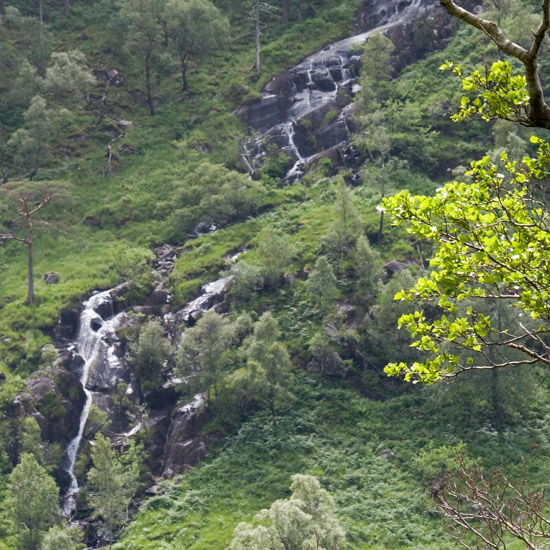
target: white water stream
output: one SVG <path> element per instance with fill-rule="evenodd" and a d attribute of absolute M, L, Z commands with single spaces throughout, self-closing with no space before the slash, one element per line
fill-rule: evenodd
<path fill-rule="evenodd" d="M 119 366 L 119 361 L 114 352 L 114 347 L 106 342 L 106 336 L 115 334 L 126 315 L 125 311 L 115 316 L 112 309 L 113 299 L 111 295 L 112 289 L 94 295 L 84 303 L 79 322 L 79 329 L 76 344 L 76 351 L 84 361 L 80 378 L 86 397 L 85 404 L 81 413 L 78 433 L 69 444 L 67 448 L 67 456 L 68 460 L 67 471 L 70 477 L 71 481 L 65 500 L 64 509 L 64 514 L 69 517 L 75 509 L 75 502 L 79 487 L 74 471 L 75 465 L 88 418 L 93 401 L 93 392 L 87 387 L 91 371 L 100 353 L 105 353 L 110 366 Z M 107 308 L 111 308 L 111 314 L 107 320 L 102 319 L 96 311 L 101 305 L 107 305 Z"/>
<path fill-rule="evenodd" d="M 251 141 L 245 149 L 245 162 L 250 169 L 254 162 L 253 158 L 259 158 L 263 155 L 262 148 L 265 141 L 265 136 L 269 134 L 286 135 L 288 139 L 288 150 L 294 154 L 294 163 L 287 173 L 287 178 L 299 175 L 302 171 L 302 167 L 318 157 L 319 153 L 308 156 L 302 154 L 294 141 L 294 130 L 297 124 L 305 117 L 322 106 L 335 101 L 340 90 L 349 89 L 354 94 L 360 90 L 359 79 L 353 76 L 347 65 L 352 55 L 354 46 L 365 43 L 373 34 L 386 31 L 392 28 L 417 18 L 424 5 L 424 0 L 412 0 L 408 5 L 399 10 L 397 6 L 395 11 L 384 24 L 370 30 L 334 43 L 304 59 L 301 63 L 288 71 L 292 75 L 299 73 L 306 75 L 307 80 L 306 85 L 298 90 L 295 83 L 292 104 L 288 110 L 288 119 L 262 132 Z M 335 88 L 328 90 L 320 89 L 315 82 L 313 75 L 315 71 L 324 72 L 333 82 Z M 262 100 L 273 98 L 273 94 L 263 93 Z M 330 73 L 331 69 L 336 69 L 336 73 Z M 346 118 L 340 115 L 344 122 Z"/>
<path fill-rule="evenodd" d="M 76 510 L 76 497 L 79 487 L 74 470 L 93 400 L 93 392 L 89 387 L 90 379 L 95 366 L 100 361 L 106 362 L 110 372 L 115 372 L 121 367 L 121 363 L 115 352 L 117 340 L 117 332 L 127 321 L 129 315 L 125 312 L 114 314 L 112 289 L 95 294 L 84 303 L 80 317 L 78 335 L 74 345 L 75 350 L 84 360 L 80 377 L 80 381 L 84 389 L 86 400 L 80 417 L 78 433 L 69 444 L 67 448 L 67 472 L 71 480 L 65 499 L 63 510 L 66 517 L 70 517 Z M 203 285 L 200 296 L 188 304 L 179 314 L 181 321 L 186 322 L 200 311 L 206 311 L 216 305 L 210 301 L 216 296 L 224 294 L 232 277 L 229 276 Z M 181 412 L 191 412 L 200 408 L 203 403 L 202 395 L 198 394 L 192 402 L 182 407 Z M 122 436 L 131 437 L 143 427 L 139 424 Z M 173 313 L 166 316 L 173 320 Z M 102 311 L 103 317 L 97 311 Z"/>

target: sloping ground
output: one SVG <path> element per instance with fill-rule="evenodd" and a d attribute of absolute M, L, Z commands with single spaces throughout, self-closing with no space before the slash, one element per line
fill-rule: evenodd
<path fill-rule="evenodd" d="M 174 483 L 166 482 L 163 493 L 146 501 L 134 524 L 124 534 L 118 548 L 223 549 L 231 539 L 235 525 L 287 494 L 290 476 L 296 472 L 316 474 L 337 499 L 338 511 L 348 531 L 351 549 L 449 549 L 457 546 L 443 536 L 443 526 L 427 502 L 426 491 L 449 452 L 441 446 L 455 446 L 465 440 L 472 455 L 482 457 L 486 465 L 504 464 L 513 472 L 525 455 L 534 484 L 543 479 L 549 451 L 548 438 L 547 384 L 544 373 L 524 379 L 543 387 L 535 392 L 515 379 L 508 381 L 506 392 L 519 400 L 512 407 L 506 426 L 497 434 L 489 424 L 490 407 L 486 380 L 444 389 L 409 389 L 407 396 L 391 397 L 400 391 L 381 385 L 377 374 L 356 369 L 357 377 L 348 382 L 306 375 L 299 370 L 293 399 L 288 402 L 274 431 L 269 417 L 261 412 L 250 418 L 218 448 L 211 450 L 209 460 Z M 69 218 L 80 241 L 46 235 L 39 242 L 37 272 L 59 271 L 62 279 L 58 286 L 39 285 L 38 308 L 23 307 L 24 251 L 6 247 L 0 251 L 3 278 L 0 329 L 6 364 L 23 376 L 37 367 L 46 332 L 57 317 L 59 308 L 94 287 L 108 288 L 120 279 L 116 265 L 121 251 L 131 246 L 145 248 L 169 235 L 180 244 L 186 235 L 174 235 L 169 220 L 171 197 L 201 161 L 236 165 L 241 129 L 229 112 L 235 105 L 227 99 L 237 87 L 236 99 L 255 98 L 266 78 L 295 63 L 330 37 L 342 37 L 343 21 L 329 25 L 332 7 L 311 24 L 301 23 L 279 36 L 269 35 L 267 74 L 255 82 L 246 68 L 254 55 L 244 49 L 223 54 L 213 76 L 209 66 L 196 73 L 190 94 L 182 98 L 174 86 L 162 90 L 164 102 L 157 118 L 149 119 L 126 97 L 138 82 L 139 68 L 126 66 L 129 83 L 116 107 L 116 116 L 131 116 L 135 123 L 119 143 L 117 173 L 102 175 L 106 142 L 90 143 L 90 155 L 72 157 L 67 171 L 77 182 L 77 203 L 73 212 L 57 214 Z M 331 222 L 336 185 L 313 172 L 305 182 L 280 190 L 269 182 L 261 216 L 186 243 L 171 280 L 175 304 L 181 305 L 193 298 L 201 284 L 214 279 L 226 265 L 223 256 L 252 246 L 261 227 L 275 227 L 288 232 L 299 253 L 290 270 L 298 275 L 297 283 L 263 295 L 246 307 L 258 311 L 272 306 L 285 331 L 285 337 L 296 363 L 304 364 L 309 338 L 320 323 L 304 299 L 304 282 Z M 399 84 L 420 110 L 437 112 L 434 123 L 441 131 L 433 163 L 439 180 L 443 170 L 488 148 L 486 127 L 468 136 L 469 130 L 450 130 L 447 116 L 450 87 L 436 71 L 446 55 L 468 54 L 475 59 L 477 43 L 464 40 L 464 33 L 451 49 L 407 70 Z M 365 185 L 355 191 L 364 229 L 372 235 L 376 229 L 378 192 Z M 379 247 L 385 260 L 416 258 L 416 252 L 401 233 L 389 232 Z M 352 388 L 362 378 L 389 396 L 386 402 L 369 401 Z M 396 183 L 430 189 L 435 184 L 412 170 Z M 341 297 L 352 298 L 353 277 L 343 276 Z M 390 461 L 378 457 L 384 449 L 391 449 L 397 457 Z M 284 41 L 298 45 L 289 54 Z M 244 259 L 258 261 L 254 249 Z M 206 429 L 213 433 L 220 428 L 214 423 Z M 93 51 L 93 37 L 85 46 Z"/>
<path fill-rule="evenodd" d="M 384 402 L 371 401 L 360 396 L 353 390 L 305 374 L 299 376 L 294 398 L 273 429 L 268 415 L 259 414 L 245 423 L 213 457 L 175 482 L 163 485 L 161 495 L 148 499 L 116 548 L 131 550 L 168 549 L 204 550 L 223 549 L 231 540 L 234 528 L 240 521 L 251 521 L 255 514 L 278 498 L 287 498 L 291 474 L 306 473 L 317 476 L 336 499 L 338 513 L 348 533 L 349 547 L 356 549 L 405 549 L 450 550 L 456 548 L 456 542 L 446 536 L 444 526 L 429 502 L 428 490 L 434 477 L 441 473 L 445 456 L 449 454 L 445 446 L 457 446 L 461 440 L 467 440 L 470 452 L 488 464 L 499 465 L 503 460 L 512 470 L 521 468 L 521 457 L 527 457 L 530 474 L 537 477 L 544 471 L 550 447 L 543 425 L 548 423 L 549 408 L 545 404 L 538 414 L 540 420 L 512 428 L 501 434 L 469 424 L 458 401 L 447 401 L 440 392 L 430 388 Z M 380 457 L 380 452 L 390 448 L 397 457 L 389 460 Z"/>

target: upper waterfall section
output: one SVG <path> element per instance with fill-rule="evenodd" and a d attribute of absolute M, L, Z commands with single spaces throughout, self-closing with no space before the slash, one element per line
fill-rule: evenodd
<path fill-rule="evenodd" d="M 336 42 L 309 56 L 293 68 L 277 75 L 265 86 L 260 100 L 242 106 L 234 113 L 257 133 L 249 143 L 245 156 L 250 169 L 256 169 L 262 162 L 262 158 L 267 148 L 274 145 L 282 152 L 289 156 L 293 165 L 288 175 L 297 174 L 302 166 L 315 158 L 320 154 L 347 141 L 351 124 L 350 105 L 358 88 L 360 57 L 354 53 L 354 46 L 364 43 L 373 33 L 382 32 L 388 35 L 398 46 L 405 56 L 404 61 L 409 62 L 414 44 L 418 21 L 422 20 L 431 30 L 433 37 L 423 31 L 424 40 L 421 49 L 427 51 L 443 44 L 450 33 L 448 24 L 441 25 L 441 19 L 447 16 L 436 0 L 364 0 L 363 8 L 358 11 L 356 29 L 361 32 L 349 38 Z"/>

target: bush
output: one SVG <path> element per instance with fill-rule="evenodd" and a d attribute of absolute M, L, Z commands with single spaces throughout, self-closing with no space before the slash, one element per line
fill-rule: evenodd
<path fill-rule="evenodd" d="M 158 320 L 152 320 L 143 325 L 140 329 L 137 341 L 131 344 L 130 348 L 135 362 L 136 370 L 144 390 L 156 387 L 160 381 L 162 367 L 170 351 L 170 346 L 164 334 L 164 329 Z"/>
<path fill-rule="evenodd" d="M 241 260 L 231 268 L 230 273 L 233 277 L 229 293 L 230 297 L 237 302 L 243 303 L 254 297 L 259 289 L 263 286 L 263 279 L 260 268 L 249 264 Z"/>

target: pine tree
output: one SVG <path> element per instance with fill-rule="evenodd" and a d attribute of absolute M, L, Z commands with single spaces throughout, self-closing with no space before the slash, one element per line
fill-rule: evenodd
<path fill-rule="evenodd" d="M 117 529 L 128 520 L 128 507 L 131 499 L 135 493 L 139 481 L 138 466 L 135 462 L 129 465 L 122 462 L 117 454 L 112 448 L 110 440 L 98 433 L 94 439 L 94 444 L 92 451 L 93 468 L 88 472 L 88 480 L 92 493 L 92 502 L 103 519 L 108 532 L 110 547 L 111 548 L 114 535 Z"/>
<path fill-rule="evenodd" d="M 325 256 L 320 256 L 317 260 L 313 269 L 309 275 L 306 283 L 307 293 L 311 301 L 320 313 L 325 314 L 329 311 L 337 294 L 337 280 L 332 267 Z"/>
<path fill-rule="evenodd" d="M 233 329 L 228 320 L 214 311 L 208 311 L 201 318 L 194 327 L 187 329 L 182 336 L 182 342 L 177 354 L 177 361 L 179 372 L 184 378 L 188 379 L 188 383 L 194 390 L 204 392 L 210 397 L 211 389 L 217 387 L 221 383 L 223 363 L 223 356 L 229 347 L 233 339 Z"/>
<path fill-rule="evenodd" d="M 34 456 L 27 454 L 22 454 L 19 465 L 11 472 L 5 508 L 13 523 L 18 547 L 22 550 L 38 550 L 46 531 L 60 519 L 59 499 L 59 490 L 54 480 L 36 460 Z"/>

